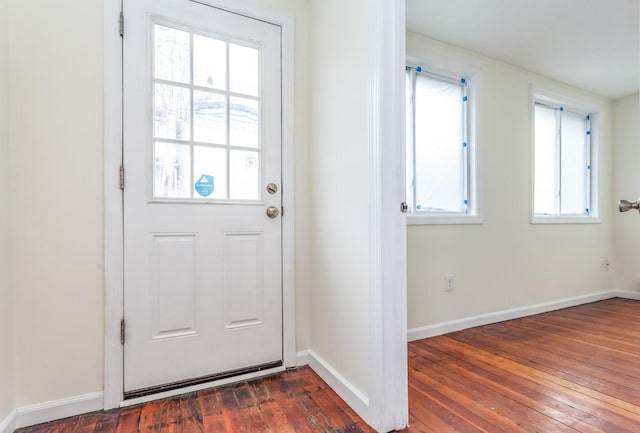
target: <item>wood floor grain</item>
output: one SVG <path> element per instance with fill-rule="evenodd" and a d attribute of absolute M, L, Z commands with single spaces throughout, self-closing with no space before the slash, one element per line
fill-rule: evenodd
<path fill-rule="evenodd" d="M 454 432 L 584 432 L 603 433 L 640 432 L 640 302 L 618 298 L 467 330 L 409 343 L 409 373 L 410 419 L 415 431 L 443 433 Z M 426 427 L 417 428 L 417 422 Z"/>
<path fill-rule="evenodd" d="M 404 433 L 625 433 L 640 433 L 640 301 L 612 299 L 581 306 L 471 329 L 409 343 L 409 388 L 410 426 Z M 207 390 L 113 411 L 97 412 L 18 430 L 22 433 L 239 433 L 245 432 L 302 433 L 322 432 L 343 433 L 373 432 L 309 367 L 260 379 Z"/>
<path fill-rule="evenodd" d="M 117 410 L 92 413 L 18 430 L 21 433 L 235 433 L 252 432 L 289 433 L 320 432 L 343 433 L 369 433 L 374 432 L 310 369 L 306 367 L 264 378 L 206 390 Z"/>

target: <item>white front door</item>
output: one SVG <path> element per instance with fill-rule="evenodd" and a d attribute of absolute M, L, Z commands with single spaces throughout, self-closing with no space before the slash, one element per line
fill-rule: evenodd
<path fill-rule="evenodd" d="M 124 310 L 126 333 L 124 352 L 124 395 L 133 396 L 250 370 L 282 364 L 282 291 L 281 208 L 281 27 L 187 0 L 124 0 L 124 129 L 123 162 L 125 173 L 124 206 Z"/>

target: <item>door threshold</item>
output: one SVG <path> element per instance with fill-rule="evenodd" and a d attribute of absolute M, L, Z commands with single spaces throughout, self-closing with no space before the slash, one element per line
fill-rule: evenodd
<path fill-rule="evenodd" d="M 124 394 L 124 400 L 119 407 L 124 407 L 155 400 L 201 390 L 212 387 L 266 376 L 284 371 L 283 361 L 277 361 L 256 366 L 239 369 L 172 383 L 126 392 Z"/>

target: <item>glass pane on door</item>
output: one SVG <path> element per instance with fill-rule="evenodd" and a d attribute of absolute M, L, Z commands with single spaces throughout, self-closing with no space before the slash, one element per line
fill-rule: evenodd
<path fill-rule="evenodd" d="M 162 199 L 229 200 L 260 201 L 262 188 L 261 164 L 262 152 L 261 140 L 260 49 L 183 28 L 174 28 L 171 24 L 155 23 L 154 28 L 154 58 L 152 75 L 154 100 L 153 107 L 153 197 Z"/>
<path fill-rule="evenodd" d="M 190 183 L 191 175 L 190 148 L 186 145 L 170 143 L 156 142 L 154 156 L 154 195 L 162 197 L 185 198 L 190 197 Z"/>

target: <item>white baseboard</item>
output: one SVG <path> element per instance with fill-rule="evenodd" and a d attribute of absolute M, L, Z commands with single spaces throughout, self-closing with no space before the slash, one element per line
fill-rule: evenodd
<path fill-rule="evenodd" d="M 368 421 L 369 417 L 369 401 L 367 396 L 366 396 L 354 386 L 327 362 L 312 350 L 301 352 L 298 353 L 304 355 L 297 359 L 306 359 L 310 367 L 348 404 L 363 420 Z"/>
<path fill-rule="evenodd" d="M 640 300 L 640 292 L 623 291 L 617 290 L 619 291 L 615 291 L 615 296 L 620 298 L 634 300 Z"/>
<path fill-rule="evenodd" d="M 297 352 L 296 357 L 296 366 L 300 367 L 303 366 L 309 365 L 310 356 L 308 350 L 305 350 Z"/>
<path fill-rule="evenodd" d="M 86 394 L 22 407 L 15 409 L 15 422 L 14 428 L 20 428 L 82 414 L 103 409 L 103 392 L 97 392 Z M 0 433 L 5 433 L 1 429 Z"/>
<path fill-rule="evenodd" d="M 630 299 L 640 299 L 640 293 L 613 291 L 607 291 L 588 295 L 569 298 L 561 300 L 512 309 L 469 317 L 435 324 L 422 327 L 414 328 L 408 330 L 408 341 L 414 341 L 458 331 L 469 328 L 491 324 L 556 310 L 612 298 L 619 297 Z"/>
<path fill-rule="evenodd" d="M 14 410 L 10 412 L 6 418 L 0 422 L 0 433 L 13 433 L 13 431 L 17 428 L 16 425 L 16 411 Z"/>

